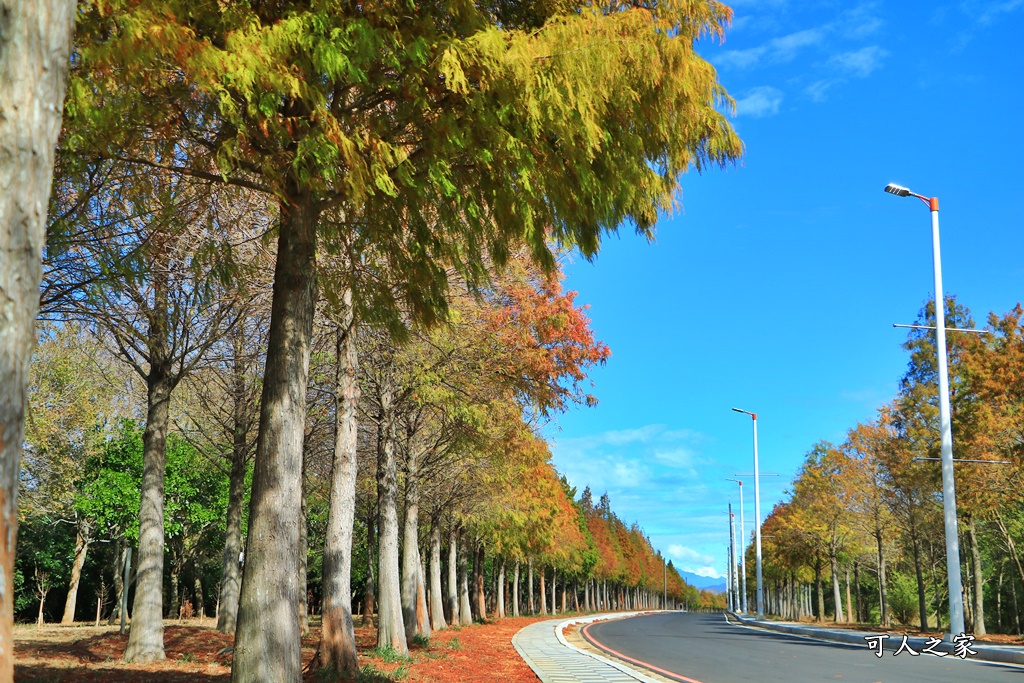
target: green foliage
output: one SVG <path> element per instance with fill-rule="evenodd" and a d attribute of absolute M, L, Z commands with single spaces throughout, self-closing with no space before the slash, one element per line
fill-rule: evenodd
<path fill-rule="evenodd" d="M 75 540 L 73 525 L 57 522 L 41 517 L 34 517 L 20 521 L 17 554 L 17 571 L 23 579 L 19 582 L 16 574 L 15 588 L 18 592 L 15 601 L 15 606 L 21 617 L 35 619 L 40 595 L 65 583 L 69 575 L 74 556 Z"/>
<path fill-rule="evenodd" d="M 407 675 L 408 671 L 407 667 L 402 666 L 397 668 L 391 673 L 385 672 L 378 669 L 372 665 L 364 665 L 360 669 L 356 679 L 356 683 L 393 683 L 403 678 Z M 325 676 L 334 674 L 333 670 L 329 670 L 325 669 Z"/>
<path fill-rule="evenodd" d="M 85 463 L 81 489 L 75 497 L 75 507 L 79 514 L 93 521 L 97 536 L 101 538 L 116 538 L 122 536 L 133 541 L 138 539 L 138 523 L 139 492 L 141 483 L 143 452 L 142 432 L 134 422 L 125 420 L 121 423 L 115 432 L 103 445 L 97 454 Z"/>
<path fill-rule="evenodd" d="M 256 188 L 283 200 L 306 199 L 343 209 L 322 224 L 325 242 L 366 257 L 366 265 L 387 275 L 378 283 L 364 281 L 356 296 L 361 319 L 400 323 L 400 310 L 426 323 L 446 313 L 449 266 L 471 285 L 487 282 L 487 260 L 502 265 L 519 244 L 526 244 L 535 262 L 553 270 L 552 242 L 577 246 L 588 259 L 597 253 L 601 237 L 627 223 L 649 238 L 658 215 L 672 207 L 683 171 L 734 161 L 743 148 L 719 106 L 732 106 L 712 66 L 698 56 L 693 44 L 704 35 L 720 36 L 732 13 L 715 1 L 667 0 L 654 13 L 625 2 L 598 7 L 572 2 L 532 3 L 514 11 L 462 3 L 454 13 L 448 5 L 364 6 L 339 1 L 256 6 L 236 0 L 166 0 L 144 3 L 91 1 L 82 6 L 76 38 L 76 58 L 66 103 L 64 148 L 83 158 L 130 160 Z"/>
<path fill-rule="evenodd" d="M 890 577 L 888 588 L 888 602 L 891 613 L 898 623 L 905 625 L 909 625 L 916 620 L 918 609 L 917 582 L 912 575 L 897 572 Z"/>
<path fill-rule="evenodd" d="M 393 646 L 389 644 L 387 645 L 379 645 L 370 651 L 370 655 L 380 659 L 386 663 L 393 663 L 407 661 L 408 657 L 397 652 Z"/>

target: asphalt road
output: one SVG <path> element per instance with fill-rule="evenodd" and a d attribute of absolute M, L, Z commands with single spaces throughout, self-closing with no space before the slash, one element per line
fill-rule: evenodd
<path fill-rule="evenodd" d="M 584 636 L 594 644 L 660 669 L 659 673 L 687 683 L 741 683 L 749 681 L 791 683 L 838 681 L 845 683 L 1024 683 L 1024 668 L 960 659 L 951 655 L 942 658 L 925 654 L 915 657 L 906 652 L 893 656 L 901 641 L 898 637 L 884 641 L 883 657 L 878 658 L 866 643 L 863 647 L 816 641 L 789 635 L 728 624 L 721 614 L 672 613 L 642 616 L 615 621 L 594 622 L 584 630 Z"/>

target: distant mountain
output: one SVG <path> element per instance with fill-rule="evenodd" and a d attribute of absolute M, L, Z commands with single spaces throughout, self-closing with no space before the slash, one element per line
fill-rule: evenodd
<path fill-rule="evenodd" d="M 720 592 L 724 593 L 726 589 L 726 582 L 724 578 L 717 578 L 701 576 L 690 572 L 679 570 L 681 577 L 689 584 L 699 589 L 709 590 L 715 592 Z"/>

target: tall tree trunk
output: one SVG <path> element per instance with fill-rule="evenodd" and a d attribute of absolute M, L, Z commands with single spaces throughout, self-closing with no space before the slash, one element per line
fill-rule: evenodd
<path fill-rule="evenodd" d="M 474 579 L 477 615 L 479 621 L 485 621 L 487 616 L 485 582 L 484 577 L 485 551 L 482 543 L 478 543 L 475 554 L 474 565 Z"/>
<path fill-rule="evenodd" d="M 538 572 L 539 580 L 539 597 L 540 615 L 547 615 L 547 609 L 546 588 L 545 577 L 546 571 L 543 565 L 541 565 Z"/>
<path fill-rule="evenodd" d="M 232 333 L 233 354 L 232 376 L 233 424 L 231 469 L 229 477 L 229 494 L 226 515 L 225 542 L 222 560 L 222 567 L 217 618 L 217 631 L 231 635 L 235 631 L 242 574 L 241 563 L 242 541 L 242 509 L 244 502 L 246 468 L 248 452 L 248 436 L 250 427 L 244 343 L 244 327 L 236 324 Z"/>
<path fill-rule="evenodd" d="M 435 630 L 442 630 L 447 628 L 444 613 L 444 604 L 442 592 L 441 543 L 441 536 L 440 521 L 435 519 L 432 523 L 430 542 L 430 555 L 429 559 L 430 565 L 429 571 L 430 575 L 430 606 L 431 628 Z"/>
<path fill-rule="evenodd" d="M 979 636 L 986 635 L 984 615 L 984 582 L 981 559 L 976 530 L 976 523 L 973 515 L 968 515 L 967 533 L 970 549 L 973 570 L 974 586 L 974 610 L 975 616 L 974 635 Z"/>
<path fill-rule="evenodd" d="M 419 623 L 417 616 L 418 568 L 420 563 L 419 542 L 418 532 L 419 528 L 419 452 L 407 439 L 407 463 L 405 481 L 405 520 L 403 534 L 401 587 L 401 605 L 406 639 L 411 642 L 415 636 L 420 634 Z"/>
<path fill-rule="evenodd" d="M 170 591 L 171 600 L 168 609 L 167 617 L 171 619 L 180 618 L 181 614 L 180 610 L 181 606 L 180 577 L 182 568 L 180 559 L 176 558 L 172 563 L 170 577 L 171 590 Z"/>
<path fill-rule="evenodd" d="M 557 605 L 557 569 L 553 567 L 552 569 L 551 586 L 551 603 L 550 607 L 552 616 L 556 616 L 558 614 Z"/>
<path fill-rule="evenodd" d="M 497 580 L 496 603 L 496 618 L 501 619 L 505 617 L 505 563 L 504 559 L 494 558 L 499 565 Z"/>
<path fill-rule="evenodd" d="M 888 606 L 887 583 L 887 570 L 883 542 L 883 538 L 881 532 L 875 535 L 878 563 L 878 579 L 880 603 L 880 611 L 881 625 L 888 628 L 891 624 Z"/>
<path fill-rule="evenodd" d="M 76 3 L 70 0 L 37 0 L 32 2 L 0 0 L 0 123 L 0 294 L 2 323 L 0 327 L 0 435 L 0 683 L 13 681 L 13 628 L 18 491 L 30 362 L 34 345 L 48 200 L 50 196 L 55 150 L 60 129 L 67 72 L 76 15 Z"/>
<path fill-rule="evenodd" d="M 87 522 L 80 519 L 77 524 L 76 543 L 75 552 L 64 612 L 60 624 L 73 624 L 75 615 L 78 591 L 83 567 L 91 540 Z"/>
<path fill-rule="evenodd" d="M 122 575 L 125 562 L 125 555 L 127 551 L 127 546 L 122 535 L 118 540 L 117 550 L 113 568 L 115 595 L 115 604 L 107 621 L 108 625 L 113 625 L 120 617 L 120 612 L 122 599 L 122 595 L 124 588 Z"/>
<path fill-rule="evenodd" d="M 1021 622 L 1019 608 L 1017 601 L 1016 585 L 1016 581 L 1010 580 L 1012 603 L 1014 607 L 1014 633 L 1021 633 Z"/>
<path fill-rule="evenodd" d="M 854 564 L 854 583 L 856 587 L 856 621 L 861 624 L 865 621 L 864 617 L 863 600 L 862 590 L 859 575 L 859 563 L 855 561 Z"/>
<path fill-rule="evenodd" d="M 375 539 L 375 521 L 377 516 L 372 510 L 366 521 L 367 533 L 367 579 L 363 602 L 361 623 L 364 627 L 371 624 L 376 600 L 375 589 L 375 582 L 376 564 L 374 550 L 376 546 Z"/>
<path fill-rule="evenodd" d="M 192 564 L 193 582 L 195 602 L 195 614 L 197 618 L 201 618 L 205 616 L 205 600 L 202 582 L 201 567 L 201 563 L 193 557 Z"/>
<path fill-rule="evenodd" d="M 513 598 L 512 602 L 513 610 L 513 617 L 520 617 L 520 575 L 521 563 L 519 559 L 517 559 L 514 566 L 513 585 Z"/>
<path fill-rule="evenodd" d="M 845 569 L 846 604 L 845 619 L 848 623 L 854 620 L 854 610 L 852 598 L 849 567 L 847 566 Z"/>
<path fill-rule="evenodd" d="M 536 614 L 536 609 L 534 595 L 534 571 L 533 558 L 528 558 L 528 608 L 531 615 Z"/>
<path fill-rule="evenodd" d="M 143 437 L 143 473 L 141 485 L 139 540 L 136 587 L 132 612 L 132 624 L 124 657 L 125 662 L 148 662 L 164 660 L 163 631 L 164 499 L 166 448 L 170 397 L 173 385 L 170 375 L 167 339 L 168 314 L 166 285 L 161 285 L 159 276 L 154 276 L 155 304 L 150 314 L 148 338 L 150 365 L 147 380 L 147 422 Z"/>
<path fill-rule="evenodd" d="M 1003 626 L 1002 611 L 1001 607 L 1002 603 L 1001 596 L 1003 584 L 1004 570 L 1004 566 L 1002 561 L 999 566 L 999 571 L 996 595 L 997 619 L 997 632 L 1003 632 Z"/>
<path fill-rule="evenodd" d="M 296 566 L 299 542 L 301 475 L 309 363 L 316 289 L 316 231 L 320 210 L 313 198 L 301 196 L 296 187 L 288 187 L 290 198 L 281 199 L 278 246 L 266 364 L 261 403 L 259 432 L 255 456 L 244 572 L 240 595 L 231 683 L 300 683 L 301 661 Z"/>
<path fill-rule="evenodd" d="M 830 568 L 832 576 L 832 582 L 834 602 L 834 622 L 839 623 L 845 621 L 839 578 L 838 560 L 835 554 L 830 554 Z"/>
<path fill-rule="evenodd" d="M 821 561 L 816 559 L 814 567 L 815 579 L 815 584 L 817 596 L 817 613 L 816 618 L 819 622 L 824 620 L 824 603 L 823 586 L 821 574 Z"/>
<path fill-rule="evenodd" d="M 397 471 L 393 395 L 391 387 L 383 387 L 380 392 L 380 403 L 378 417 L 378 482 L 378 535 L 379 541 L 378 564 L 378 647 L 391 647 L 401 655 L 408 655 L 408 647 L 402 609 L 399 570 L 397 491 Z"/>
<path fill-rule="evenodd" d="M 922 630 L 928 630 L 928 615 L 922 566 L 920 554 L 920 547 L 918 539 L 915 536 L 912 541 L 913 556 L 917 585 L 920 619 L 920 625 Z"/>
<path fill-rule="evenodd" d="M 449 532 L 448 547 L 447 577 L 448 595 L 448 603 L 450 623 L 454 626 L 461 623 L 460 615 L 458 573 L 458 535 L 457 531 L 453 526 Z"/>
<path fill-rule="evenodd" d="M 303 455 L 303 472 L 300 481 L 300 492 L 299 549 L 297 560 L 297 608 L 299 616 L 299 629 L 302 637 L 309 635 L 308 616 L 308 586 L 307 579 L 308 557 L 308 532 L 306 496 L 304 483 L 305 477 L 305 455 Z"/>
<path fill-rule="evenodd" d="M 432 632 L 430 624 L 427 601 L 426 580 L 426 567 L 423 560 L 421 551 L 417 571 L 416 614 L 418 632 L 424 636 L 429 638 Z"/>
<path fill-rule="evenodd" d="M 469 625 L 473 623 L 469 584 L 469 571 L 467 553 L 467 544 L 463 540 L 458 547 L 459 612 L 461 625 Z"/>

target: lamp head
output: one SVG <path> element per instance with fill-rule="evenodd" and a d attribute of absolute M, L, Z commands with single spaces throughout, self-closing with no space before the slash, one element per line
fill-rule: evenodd
<path fill-rule="evenodd" d="M 910 196 L 913 193 L 907 188 L 896 184 L 890 183 L 884 188 L 885 192 L 893 194 L 902 197 Z"/>

